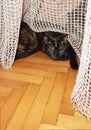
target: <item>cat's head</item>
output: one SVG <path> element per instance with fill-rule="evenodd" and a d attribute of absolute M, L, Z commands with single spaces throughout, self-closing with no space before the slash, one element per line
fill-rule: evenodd
<path fill-rule="evenodd" d="M 47 44 L 51 44 L 56 46 L 55 47 L 57 47 L 59 45 L 67 43 L 67 39 L 68 35 L 67 34 L 63 34 L 56 32 L 45 32 L 43 36 L 43 42 Z"/>
<path fill-rule="evenodd" d="M 41 33 L 43 34 L 42 37 L 42 50 L 48 53 L 49 53 L 49 56 L 50 54 L 53 59 L 60 59 L 58 58 L 63 59 L 61 58 L 65 55 L 67 47 L 67 46 L 66 42 L 67 44 L 67 34 L 63 34 L 56 32 L 44 32 L 46 33 Z"/>

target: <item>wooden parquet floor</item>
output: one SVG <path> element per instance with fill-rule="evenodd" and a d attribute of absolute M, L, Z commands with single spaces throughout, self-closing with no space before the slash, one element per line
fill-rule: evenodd
<path fill-rule="evenodd" d="M 0 124 L 1 122 L 0 130 L 65 130 L 78 130 L 89 129 L 91 130 L 91 121 L 89 121 L 82 115 L 78 112 L 74 112 L 72 105 L 71 103 L 70 105 L 70 99 L 77 73 L 77 71 L 71 69 L 69 63 L 69 61 L 54 61 L 50 59 L 47 55 L 40 51 L 24 59 L 16 60 L 12 68 L 7 70 L 0 67 Z"/>

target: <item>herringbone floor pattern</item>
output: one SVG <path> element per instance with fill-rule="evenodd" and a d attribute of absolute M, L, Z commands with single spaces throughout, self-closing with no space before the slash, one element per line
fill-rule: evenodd
<path fill-rule="evenodd" d="M 63 62 L 65 61 L 54 61 L 50 59 L 47 55 L 40 51 L 24 59 L 16 60 L 12 68 L 7 70 L 0 67 L 0 111 L 1 109 L 0 118 L 1 128 L 0 130 L 61 130 L 65 129 L 66 130 L 70 130 L 91 129 L 91 121 L 87 121 L 87 119 L 82 115 L 78 112 L 74 112 L 73 109 L 72 105 L 70 103 L 70 99 L 73 88 L 75 82 L 77 71 L 72 70 L 69 65 L 69 61 Z"/>

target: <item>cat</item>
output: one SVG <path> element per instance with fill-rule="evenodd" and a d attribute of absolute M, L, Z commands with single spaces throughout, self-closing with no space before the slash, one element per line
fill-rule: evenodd
<path fill-rule="evenodd" d="M 16 53 L 15 60 L 18 59 L 26 57 L 34 53 L 38 50 L 38 42 L 36 34 L 29 26 L 26 22 L 21 22 L 20 30 L 19 34 L 19 38 L 18 45 Z"/>
<path fill-rule="evenodd" d="M 55 32 L 47 31 L 49 32 L 44 32 L 36 34 L 38 35 L 37 38 L 38 36 L 39 49 L 46 53 L 47 54 L 54 60 L 59 60 L 63 61 L 62 60 L 64 61 L 69 59 L 70 60 L 70 64 L 71 68 L 76 70 L 78 69 L 78 65 L 75 51 L 74 50 L 71 45 L 67 39 L 68 38 L 68 34 L 66 34 Z"/>
<path fill-rule="evenodd" d="M 66 34 L 55 32 L 50 31 L 46 32 L 37 33 L 32 30 L 28 25 L 27 23 L 23 22 L 21 22 L 21 26 L 20 31 L 18 45 L 17 50 L 15 58 L 15 60 L 18 59 L 26 57 L 30 55 L 39 50 L 43 51 L 45 53 L 50 56 L 51 59 L 56 60 L 62 60 L 64 61 L 69 59 L 70 60 L 70 64 L 71 68 L 76 69 L 78 69 L 77 59 L 76 58 L 76 54 L 69 42 L 68 43 L 67 37 L 68 35 Z"/>

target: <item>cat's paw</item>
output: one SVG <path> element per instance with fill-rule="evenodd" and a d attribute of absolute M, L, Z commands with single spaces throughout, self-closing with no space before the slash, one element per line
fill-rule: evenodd
<path fill-rule="evenodd" d="M 70 59 L 70 65 L 72 69 L 77 70 L 78 70 L 79 67 L 76 59 L 72 59 L 71 61 Z"/>
<path fill-rule="evenodd" d="M 69 60 L 69 59 L 68 55 L 64 55 L 61 57 L 59 57 L 59 60 L 64 61 Z"/>

